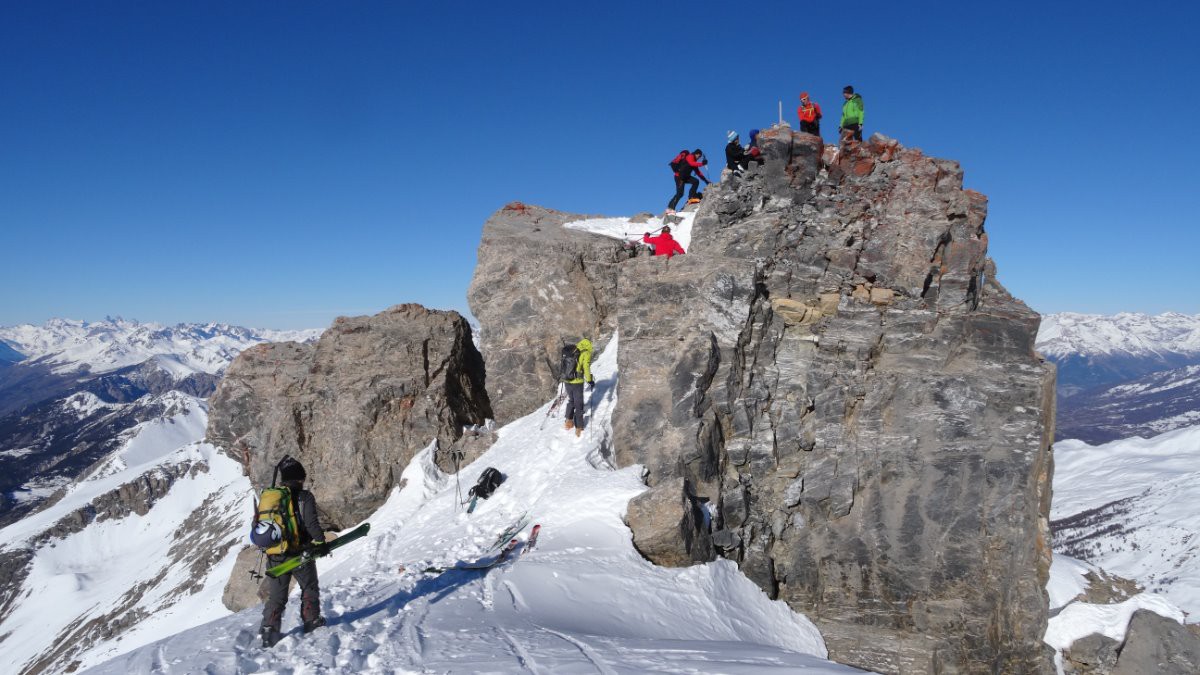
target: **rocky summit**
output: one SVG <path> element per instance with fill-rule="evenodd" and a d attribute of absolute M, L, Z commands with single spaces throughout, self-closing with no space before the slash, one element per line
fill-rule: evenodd
<path fill-rule="evenodd" d="M 670 259 L 634 255 L 618 241 L 561 227 L 584 217 L 521 204 L 505 206 L 486 223 L 469 300 L 482 328 L 482 347 L 501 422 L 532 411 L 553 391 L 557 345 L 583 334 L 602 344 L 620 331 L 618 402 L 614 415 L 613 455 L 620 465 L 642 464 L 652 491 L 639 502 L 670 504 L 676 527 L 631 507 L 630 524 L 645 556 L 664 564 L 688 564 L 722 555 L 738 562 L 749 579 L 818 623 L 834 660 L 885 673 L 1051 672 L 1043 636 L 1047 618 L 1048 533 L 1055 370 L 1033 351 L 1040 317 L 1002 287 L 987 253 L 986 197 L 963 187 L 962 168 L 879 135 L 841 151 L 784 126 L 759 136 L 766 164 L 710 186 L 696 214 L 688 254 Z M 702 508 L 679 507 L 682 498 Z"/>
<path fill-rule="evenodd" d="M 339 317 L 314 345 L 287 342 L 258 345 L 243 351 L 231 365 L 212 397 L 207 439 L 244 464 L 255 486 L 269 486 L 275 464 L 287 453 L 304 463 L 309 477 L 308 486 L 317 498 L 323 523 L 330 529 L 341 529 L 364 519 L 383 503 L 412 456 L 436 440 L 443 457 L 452 453 L 463 440 L 463 427 L 482 424 L 493 415 L 484 385 L 483 363 L 466 320 L 456 312 L 436 311 L 410 304 L 396 306 L 370 317 Z"/>

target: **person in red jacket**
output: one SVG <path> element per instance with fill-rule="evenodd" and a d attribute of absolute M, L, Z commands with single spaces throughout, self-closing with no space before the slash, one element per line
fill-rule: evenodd
<path fill-rule="evenodd" d="M 643 241 L 653 247 L 654 255 L 671 257 L 676 254 L 685 254 L 684 249 L 680 245 L 673 237 L 669 226 L 663 226 L 661 235 L 652 238 L 648 232 L 643 235 Z"/>
<path fill-rule="evenodd" d="M 681 151 L 670 164 L 673 171 L 676 190 L 668 205 L 668 210 L 674 211 L 683 194 L 685 185 L 690 185 L 688 200 L 696 198 L 700 182 L 690 174 L 694 171 L 707 186 L 710 182 L 702 172 L 701 168 L 707 164 L 707 160 L 699 148 L 692 152 Z"/>
<path fill-rule="evenodd" d="M 797 110 L 800 123 L 800 128 L 801 132 L 820 136 L 820 121 L 822 114 L 819 104 L 811 101 L 807 92 L 800 93 L 800 104 Z"/>

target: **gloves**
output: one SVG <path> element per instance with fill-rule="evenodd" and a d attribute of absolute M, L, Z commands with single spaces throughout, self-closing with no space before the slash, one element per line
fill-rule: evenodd
<path fill-rule="evenodd" d="M 305 551 L 310 557 L 317 557 L 325 555 L 329 553 L 329 548 L 327 542 L 311 542 Z"/>
<path fill-rule="evenodd" d="M 595 385 L 595 383 L 596 382 L 592 381 L 587 383 L 587 391 L 594 391 Z"/>

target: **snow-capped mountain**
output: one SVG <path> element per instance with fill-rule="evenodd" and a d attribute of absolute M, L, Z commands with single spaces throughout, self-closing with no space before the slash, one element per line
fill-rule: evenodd
<path fill-rule="evenodd" d="M 1058 365 L 1059 397 L 1071 396 L 1083 391 L 1112 385 L 1151 373 L 1200 363 L 1200 315 L 1166 313 L 1155 316 L 1137 313 L 1122 313 L 1110 316 L 1069 313 L 1044 315 L 1036 344 L 1038 351 Z"/>
<path fill-rule="evenodd" d="M 55 319 L 42 326 L 24 325 L 0 329 L 0 337 L 13 360 L 0 360 L 0 526 L 32 512 L 118 447 L 123 431 L 172 413 L 175 392 L 203 399 L 213 391 L 223 370 L 241 350 L 258 343 L 276 340 L 310 341 L 319 335 L 319 330 L 291 331 L 256 330 L 221 324 L 182 324 L 169 327 L 120 319 L 92 323 Z"/>
<path fill-rule="evenodd" d="M 616 338 L 592 367 L 597 383 L 593 422 L 582 439 L 544 422 L 548 405 L 500 430 L 495 444 L 461 473 L 461 484 L 471 484 L 488 465 L 499 468 L 509 478 L 470 518 L 462 511 L 458 481 L 436 469 L 432 445 L 412 460 L 388 502 L 371 517 L 371 535 L 320 561 L 322 611 L 330 624 L 306 636 L 298 631 L 296 599 L 289 603 L 283 641 L 268 651 L 257 644 L 262 605 L 234 614 L 220 610 L 221 585 L 234 573 L 231 543 L 244 535 L 249 485 L 238 464 L 203 443 L 167 449 L 195 437 L 193 432 L 136 445 L 138 435 L 58 504 L 0 532 L 3 560 L 29 556 L 0 604 L 0 647 L 23 674 L 90 668 L 94 673 L 191 672 L 647 672 L 861 672 L 826 661 L 824 643 L 812 623 L 779 601 L 772 601 L 728 560 L 679 570 L 653 566 L 636 553 L 622 515 L 628 499 L 645 489 L 637 466 L 613 471 L 602 457 L 611 439 L 611 414 L 616 402 Z M 524 512 L 544 527 L 537 549 L 491 571 L 452 571 L 430 576 L 413 570 L 486 556 L 497 533 Z M 68 514 L 135 475 L 176 475 L 167 489 L 137 512 L 98 517 L 75 530 Z"/>
<path fill-rule="evenodd" d="M 177 375 L 193 372 L 218 373 L 244 348 L 260 342 L 309 341 L 319 336 L 320 330 L 313 329 L 289 331 L 253 329 L 216 323 L 164 325 L 112 318 L 97 322 L 53 319 L 40 326 L 26 324 L 10 327 L 0 327 L 0 339 L 25 357 L 26 362 L 50 365 L 58 375 L 85 368 L 92 373 L 106 372 L 142 363 L 156 356 L 171 357 L 164 365 Z"/>

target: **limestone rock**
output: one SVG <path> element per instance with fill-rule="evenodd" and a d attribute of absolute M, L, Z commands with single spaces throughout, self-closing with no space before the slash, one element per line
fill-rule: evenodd
<path fill-rule="evenodd" d="M 1076 673 L 1080 675 L 1110 675 L 1117 661 L 1117 651 L 1121 645 L 1117 641 L 1100 634 L 1092 634 L 1073 642 L 1064 655 L 1064 670 L 1069 673 Z"/>
<path fill-rule="evenodd" d="M 263 580 L 256 580 L 248 573 L 258 567 L 261 555 L 261 550 L 255 547 L 245 547 L 239 552 L 234 565 L 234 572 L 227 583 L 222 596 L 222 601 L 225 607 L 233 612 L 238 612 L 262 603 L 266 601 L 266 592 Z"/>
<path fill-rule="evenodd" d="M 274 464 L 286 453 L 303 462 L 325 527 L 339 530 L 362 519 L 381 505 L 411 457 L 435 440 L 441 452 L 448 453 L 463 434 L 464 426 L 483 424 L 493 414 L 484 385 L 483 362 L 472 341 L 469 323 L 455 312 L 429 310 L 417 305 L 399 305 L 370 317 L 339 317 L 315 344 L 277 343 L 259 345 L 243 351 L 231 365 L 211 400 L 207 439 L 247 466 L 252 483 L 258 488 L 270 483 Z"/>
<path fill-rule="evenodd" d="M 1200 637 L 1177 622 L 1147 610 L 1138 610 L 1132 617 L 1112 675 L 1141 675 L 1152 673 L 1159 675 L 1193 675 L 1200 672 Z"/>
<path fill-rule="evenodd" d="M 519 386 L 508 413 L 528 412 L 550 397 L 550 351 L 562 333 L 587 333 L 601 341 L 620 330 L 618 401 L 613 417 L 613 451 L 620 465 L 642 464 L 658 498 L 677 504 L 679 479 L 719 508 L 713 529 L 749 578 L 818 623 L 834 660 L 882 672 L 1050 672 L 1044 644 L 1053 419 L 1054 370 L 1033 351 L 1039 316 L 1001 287 L 987 253 L 986 197 L 962 188 L 963 168 L 880 136 L 833 153 L 814 136 L 777 127 L 759 135 L 766 163 L 708 188 L 698 207 L 689 254 L 669 259 L 624 256 L 611 241 L 557 227 L 579 217 L 525 206 L 501 210 L 486 225 L 470 302 L 481 326 L 490 375 Z M 629 518 L 636 542 L 665 537 L 663 525 L 641 516 Z M 655 543 L 682 560 L 683 529 L 674 545 Z"/>
<path fill-rule="evenodd" d="M 629 502 L 627 521 L 634 533 L 634 546 L 641 554 L 654 563 L 665 566 L 678 567 L 712 560 L 714 556 L 712 542 L 702 509 L 689 494 L 684 479 L 677 478 L 650 489 Z"/>

